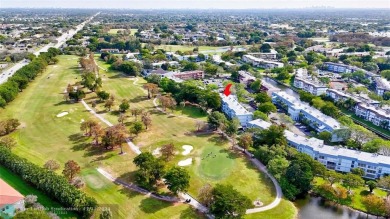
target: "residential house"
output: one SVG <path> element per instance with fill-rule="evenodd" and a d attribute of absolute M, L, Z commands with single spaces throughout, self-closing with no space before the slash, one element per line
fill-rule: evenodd
<path fill-rule="evenodd" d="M 0 217 L 7 219 L 12 218 L 17 212 L 26 210 L 25 209 L 24 200 L 24 196 L 0 178 Z"/>

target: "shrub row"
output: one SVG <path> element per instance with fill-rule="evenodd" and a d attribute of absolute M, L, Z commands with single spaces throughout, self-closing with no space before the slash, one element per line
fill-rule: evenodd
<path fill-rule="evenodd" d="M 59 202 L 65 207 L 69 207 L 76 212 L 83 218 L 90 218 L 97 206 L 97 201 L 93 198 L 88 196 L 83 192 L 71 185 L 69 183 L 64 177 L 53 172 L 45 169 L 34 164 L 29 161 L 14 154 L 6 148 L 0 147 L 0 164 L 22 177 L 25 182 L 29 183 L 38 189 Z"/>

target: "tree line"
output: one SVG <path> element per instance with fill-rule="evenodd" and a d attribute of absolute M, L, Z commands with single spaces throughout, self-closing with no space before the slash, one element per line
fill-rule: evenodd
<path fill-rule="evenodd" d="M 8 81 L 0 85 L 0 107 L 4 108 L 7 104 L 15 99 L 19 92 L 22 92 L 28 85 L 28 83 L 35 79 L 38 74 L 42 73 L 49 64 L 54 64 L 59 60 L 54 57 L 60 54 L 59 50 L 55 48 L 48 48 L 48 52 L 40 54 L 38 58 L 33 58 L 29 64 L 16 71 L 14 75 L 8 79 Z"/>

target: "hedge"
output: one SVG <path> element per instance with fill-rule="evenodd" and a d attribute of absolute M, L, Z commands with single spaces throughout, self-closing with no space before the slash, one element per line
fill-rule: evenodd
<path fill-rule="evenodd" d="M 79 190 L 69 183 L 66 178 L 51 171 L 45 169 L 28 161 L 27 159 L 19 157 L 6 148 L 0 147 L 0 165 L 2 165 L 21 177 L 25 182 L 29 183 L 41 191 L 57 201 L 66 207 L 69 207 L 76 212 L 83 218 L 90 218 L 97 206 L 97 201 L 93 198 L 88 196 L 83 192 Z"/>

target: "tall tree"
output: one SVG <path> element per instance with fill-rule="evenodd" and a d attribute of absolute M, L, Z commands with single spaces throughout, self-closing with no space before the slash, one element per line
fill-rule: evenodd
<path fill-rule="evenodd" d="M 213 195 L 212 193 L 213 189 L 211 185 L 207 183 L 200 188 L 198 192 L 198 198 L 200 202 L 201 203 L 207 207 L 209 207 L 213 201 Z"/>
<path fill-rule="evenodd" d="M 244 149 L 245 150 L 246 150 L 251 147 L 253 146 L 253 137 L 251 133 L 246 133 L 242 134 L 239 138 L 238 145 Z"/>
<path fill-rule="evenodd" d="M 145 127 L 147 130 L 149 126 L 150 127 L 152 121 L 151 116 L 149 112 L 144 112 L 143 114 L 142 112 L 141 119 L 141 120 L 145 126 Z"/>
<path fill-rule="evenodd" d="M 158 92 L 158 85 L 153 83 L 147 83 L 143 85 L 143 88 L 147 90 L 148 92 L 148 99 L 151 99 L 152 96 Z"/>
<path fill-rule="evenodd" d="M 213 201 L 210 206 L 210 212 L 217 218 L 239 218 L 245 215 L 246 209 L 252 207 L 251 201 L 236 190 L 230 185 L 225 185 L 217 184 L 214 188 L 212 192 L 213 197 Z"/>
<path fill-rule="evenodd" d="M 176 194 L 179 192 L 185 192 L 189 188 L 189 184 L 190 176 L 187 170 L 181 167 L 177 167 L 175 166 L 168 170 L 164 177 L 166 181 L 165 182 L 169 190 Z"/>
<path fill-rule="evenodd" d="M 160 150 L 161 154 L 162 154 L 161 158 L 166 161 L 168 161 L 172 159 L 172 158 L 175 154 L 175 148 L 173 144 L 174 143 L 170 143 L 170 144 L 163 145 Z"/>
<path fill-rule="evenodd" d="M 350 192 L 352 188 L 356 188 L 364 185 L 364 180 L 361 178 L 362 177 L 351 173 L 347 173 L 343 178 L 343 185 L 348 188 L 348 192 Z"/>
<path fill-rule="evenodd" d="M 77 162 L 76 162 L 73 160 L 69 160 L 69 161 L 65 163 L 65 166 L 63 172 L 62 172 L 65 177 L 70 181 L 73 180 L 74 177 L 80 173 L 81 169 Z"/>

